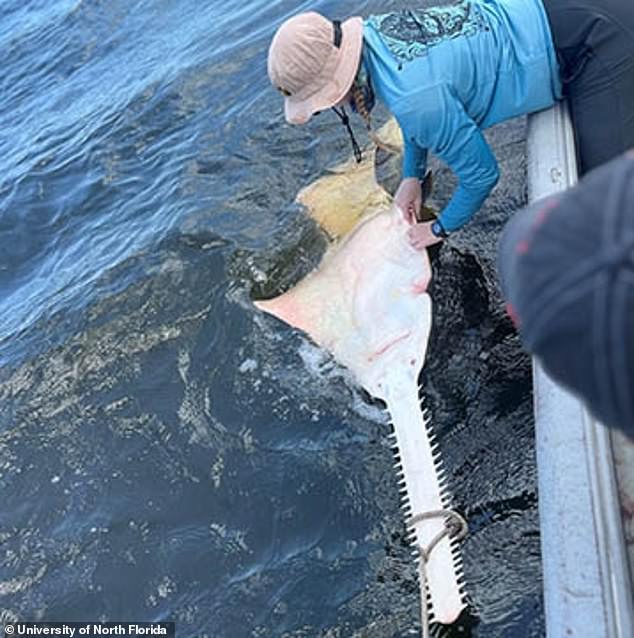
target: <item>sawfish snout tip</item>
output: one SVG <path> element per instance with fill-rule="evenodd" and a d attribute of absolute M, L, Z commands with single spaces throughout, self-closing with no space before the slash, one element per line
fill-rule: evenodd
<path fill-rule="evenodd" d="M 456 606 L 446 610 L 434 611 L 434 621 L 441 624 L 446 625 L 451 625 L 455 623 L 459 618 L 464 608 L 464 604 L 459 607 Z"/>

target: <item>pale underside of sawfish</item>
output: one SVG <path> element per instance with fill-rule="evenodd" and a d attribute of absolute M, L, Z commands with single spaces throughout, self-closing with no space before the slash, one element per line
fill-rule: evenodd
<path fill-rule="evenodd" d="M 445 483 L 437 444 L 429 423 L 422 413 L 419 401 L 418 377 L 424 362 L 432 319 L 432 305 L 427 289 L 432 274 L 427 253 L 416 251 L 407 239 L 408 223 L 400 210 L 379 196 L 374 212 L 358 221 L 354 229 L 328 250 L 318 268 L 287 292 L 273 299 L 255 302 L 258 307 L 306 333 L 319 345 L 330 351 L 338 362 L 349 369 L 357 381 L 369 394 L 384 401 L 393 426 L 392 442 L 397 461 L 397 473 L 409 539 L 415 546 L 426 548 L 446 526 L 442 517 L 414 522 L 418 514 L 450 508 L 450 499 Z M 426 565 L 427 586 L 421 588 L 422 603 L 429 612 L 431 620 L 443 623 L 454 622 L 464 607 L 461 556 L 457 541 L 445 536 L 429 555 Z"/>
<path fill-rule="evenodd" d="M 431 300 L 426 291 L 431 275 L 427 254 L 414 251 L 407 239 L 407 224 L 396 206 L 385 210 L 360 223 L 344 241 L 327 253 L 319 268 L 286 293 L 271 300 L 256 302 L 259 307 L 289 324 L 306 332 L 316 343 L 330 351 L 339 362 L 350 370 L 360 385 L 372 395 L 385 401 L 394 429 L 395 452 L 400 459 L 397 471 L 403 492 L 406 521 L 421 513 L 449 508 L 449 498 L 444 485 L 439 453 L 429 426 L 422 414 L 419 403 L 418 376 L 424 361 L 431 324 Z M 458 545 L 446 536 L 433 551 L 426 566 L 430 598 L 421 602 L 430 605 L 431 619 L 449 624 L 456 619 L 464 605 L 461 587 L 461 561 Z M 409 526 L 414 544 L 426 547 L 444 527 L 443 519 L 432 519 Z"/>

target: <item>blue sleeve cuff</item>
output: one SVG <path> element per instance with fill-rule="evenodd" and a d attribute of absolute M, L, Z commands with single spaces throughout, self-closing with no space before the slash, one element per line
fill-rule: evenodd
<path fill-rule="evenodd" d="M 448 204 L 439 216 L 439 220 L 447 232 L 452 232 L 462 227 L 475 215 L 494 187 L 498 180 L 499 176 L 499 172 L 496 165 L 495 171 L 479 190 L 475 190 L 459 186 Z"/>

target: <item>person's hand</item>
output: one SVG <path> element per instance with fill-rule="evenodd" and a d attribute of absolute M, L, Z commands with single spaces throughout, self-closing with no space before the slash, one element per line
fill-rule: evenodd
<path fill-rule="evenodd" d="M 401 181 L 394 198 L 394 203 L 403 211 L 405 219 L 409 224 L 415 224 L 419 215 L 422 203 L 422 190 L 420 181 L 416 178 L 406 178 Z"/>
<path fill-rule="evenodd" d="M 443 239 L 437 236 L 432 233 L 431 228 L 433 222 L 423 222 L 413 225 L 408 231 L 408 236 L 410 243 L 416 250 L 423 251 L 428 247 L 441 241 Z"/>

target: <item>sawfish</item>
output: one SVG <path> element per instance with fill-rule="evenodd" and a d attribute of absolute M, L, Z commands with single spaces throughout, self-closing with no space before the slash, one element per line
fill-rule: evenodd
<path fill-rule="evenodd" d="M 354 228 L 346 233 L 338 227 L 339 240 L 327 250 L 319 266 L 290 290 L 272 299 L 254 302 L 257 307 L 307 334 L 315 343 L 331 352 L 337 361 L 351 372 L 357 383 L 371 395 L 383 401 L 393 427 L 391 438 L 409 541 L 419 550 L 415 560 L 421 562 L 421 602 L 424 619 L 447 624 L 454 622 L 464 607 L 464 584 L 458 539 L 447 534 L 445 513 L 451 506 L 437 443 L 428 417 L 420 409 L 418 377 L 425 359 L 432 319 L 432 301 L 427 291 L 431 278 L 431 268 L 427 252 L 414 250 L 406 235 L 411 224 L 397 206 L 379 194 L 369 212 L 355 220 Z M 359 169 L 363 180 L 368 177 Z"/>

